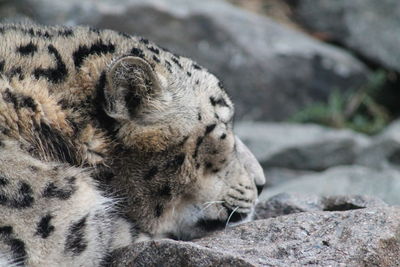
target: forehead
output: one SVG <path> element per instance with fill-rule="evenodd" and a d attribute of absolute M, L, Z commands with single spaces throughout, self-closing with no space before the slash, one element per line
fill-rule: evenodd
<path fill-rule="evenodd" d="M 189 81 L 189 86 L 188 90 L 193 91 L 195 99 L 199 106 L 199 110 L 206 116 L 221 120 L 224 122 L 228 122 L 232 118 L 234 111 L 233 104 L 223 87 L 222 82 L 213 75 L 209 73 L 205 68 L 200 70 L 196 70 L 192 75 L 195 80 L 193 85 L 193 81 Z"/>
<path fill-rule="evenodd" d="M 173 68 L 166 69 L 168 89 L 171 98 L 182 107 L 185 107 L 199 112 L 199 117 L 208 120 L 215 118 L 226 122 L 230 121 L 233 116 L 234 110 L 233 104 L 226 92 L 221 81 L 212 74 L 206 69 L 190 59 L 183 57 L 179 57 L 172 55 L 175 64 L 172 65 Z M 170 52 L 167 56 L 171 57 Z"/>

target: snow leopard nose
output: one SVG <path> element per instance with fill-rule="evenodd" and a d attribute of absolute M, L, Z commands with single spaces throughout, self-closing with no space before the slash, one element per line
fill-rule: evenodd
<path fill-rule="evenodd" d="M 239 161 L 243 164 L 245 168 L 248 173 L 252 178 L 257 188 L 258 194 L 260 194 L 264 185 L 266 181 L 263 170 L 261 166 L 255 157 L 247 147 L 243 143 L 239 138 L 240 137 L 235 136 L 236 148 L 237 154 L 238 152 L 238 157 Z"/>

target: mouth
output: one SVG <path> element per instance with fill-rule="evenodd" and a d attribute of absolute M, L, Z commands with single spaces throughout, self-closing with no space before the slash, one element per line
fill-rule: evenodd
<path fill-rule="evenodd" d="M 228 215 L 229 216 L 225 219 L 212 219 L 202 218 L 197 221 L 196 226 L 200 228 L 205 231 L 211 231 L 220 230 L 225 228 L 228 226 L 236 225 L 236 224 L 247 221 L 251 216 L 251 213 L 246 213 L 238 212 L 237 209 L 239 208 L 232 209 L 229 207 L 223 204 L 222 206 L 224 207 Z"/>
<path fill-rule="evenodd" d="M 223 205 L 227 211 L 227 212 L 229 215 L 225 223 L 227 224 L 225 225 L 229 225 L 233 223 L 236 223 L 244 221 L 250 216 L 251 212 L 249 213 L 238 212 L 239 207 L 237 207 L 234 209 L 231 208 L 226 205 L 223 204 Z"/>
<path fill-rule="evenodd" d="M 232 207 L 224 201 L 215 201 L 211 202 L 207 202 L 206 207 L 202 206 L 192 206 L 186 209 L 185 214 L 179 222 L 168 232 L 163 234 L 162 236 L 177 240 L 190 240 L 208 235 L 212 232 L 225 229 L 232 226 L 246 222 L 251 220 L 253 214 L 254 208 L 249 209 L 238 206 Z"/>

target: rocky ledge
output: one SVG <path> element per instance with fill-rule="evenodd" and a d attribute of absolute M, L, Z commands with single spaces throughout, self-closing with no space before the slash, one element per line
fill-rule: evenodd
<path fill-rule="evenodd" d="M 201 239 L 190 242 L 176 241 L 167 239 L 140 243 L 116 253 L 111 266 L 268 266 L 400 266 L 400 207 L 390 207 L 376 199 L 361 196 L 321 198 L 308 196 L 302 199 L 300 195 L 282 195 L 257 207 L 257 214 L 265 213 L 267 218 L 272 214 L 264 211 L 275 210 L 274 218 L 262 219 L 228 228 Z"/>

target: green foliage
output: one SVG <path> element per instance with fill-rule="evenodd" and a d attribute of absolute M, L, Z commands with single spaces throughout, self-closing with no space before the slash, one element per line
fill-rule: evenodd
<path fill-rule="evenodd" d="M 355 91 L 348 93 L 343 93 L 338 90 L 334 90 L 326 103 L 319 102 L 308 107 L 294 115 L 290 120 L 294 122 L 311 123 L 316 123 L 337 128 L 349 128 L 364 133 L 372 135 L 377 133 L 383 129 L 390 121 L 390 116 L 386 109 L 375 100 L 380 90 L 386 81 L 387 74 L 383 71 L 376 71 L 370 78 L 366 85 Z"/>

